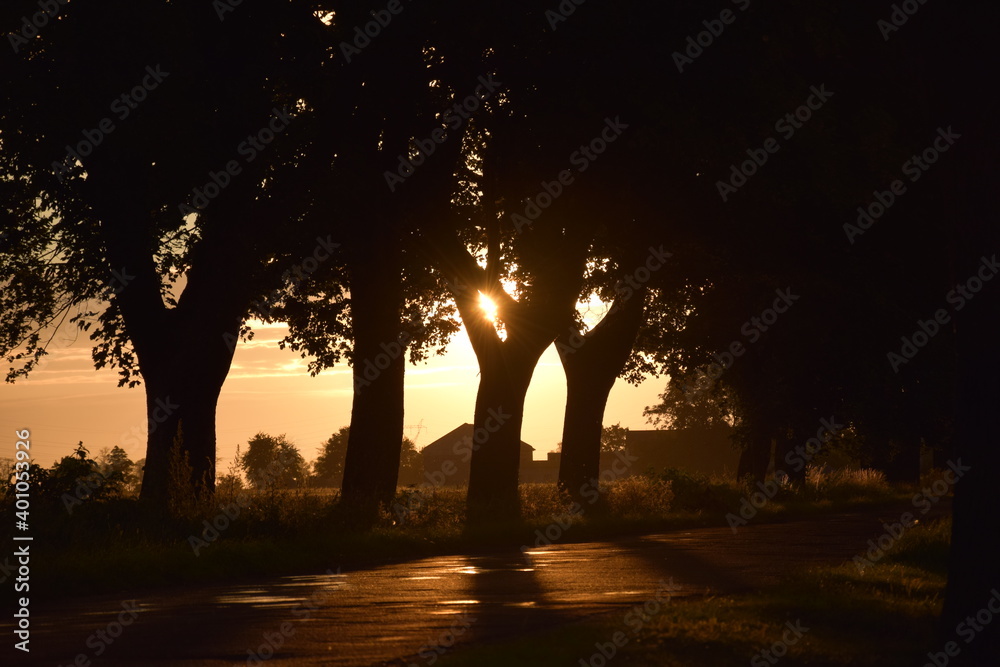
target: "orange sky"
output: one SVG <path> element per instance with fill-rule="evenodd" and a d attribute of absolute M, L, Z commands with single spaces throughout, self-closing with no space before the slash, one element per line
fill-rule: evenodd
<path fill-rule="evenodd" d="M 32 431 L 32 453 L 39 464 L 49 466 L 58 458 L 69 454 L 80 439 L 94 455 L 102 448 L 118 445 L 135 428 L 145 442 L 144 390 L 117 388 L 115 371 L 93 371 L 89 341 L 82 335 L 75 341 L 56 336 L 48 362 L 26 380 L 0 385 L 0 430 L 9 446 L 0 444 L 0 457 L 12 456 L 16 430 L 27 428 Z M 276 343 L 284 334 L 285 326 L 255 327 L 255 340 L 238 346 L 232 368 L 220 398 L 217 422 L 221 474 L 227 469 L 238 443 L 244 443 L 258 431 L 287 434 L 307 460 L 313 460 L 322 441 L 350 421 L 352 371 L 345 365 L 309 378 L 305 361 L 292 352 L 279 350 Z M 432 357 L 425 365 L 407 367 L 405 425 L 425 425 L 418 438 L 416 428 L 405 431 L 421 448 L 464 422 L 472 422 L 479 369 L 463 328 L 453 339 L 445 355 Z M 554 345 L 541 358 L 528 393 L 522 439 L 536 448 L 535 459 L 542 458 L 560 442 L 565 398 L 565 379 Z M 655 403 L 666 379 L 652 379 L 635 388 L 619 380 L 612 391 L 604 423 L 650 429 L 642 415 L 643 407 Z M 133 460 L 145 456 L 144 447 L 122 445 Z"/>

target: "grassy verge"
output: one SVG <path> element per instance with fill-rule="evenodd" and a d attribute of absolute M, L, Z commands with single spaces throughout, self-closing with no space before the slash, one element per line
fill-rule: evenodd
<path fill-rule="evenodd" d="M 924 664 L 927 651 L 934 649 L 935 625 L 944 590 L 950 519 L 913 528 L 896 543 L 887 557 L 862 572 L 852 563 L 813 570 L 780 586 L 751 595 L 673 599 L 645 618 L 619 613 L 521 637 L 515 641 L 454 650 L 437 663 L 443 667 L 521 665 L 527 666 L 630 665 L 682 666 L 695 665 L 809 665 L 815 667 L 850 665 L 887 667 Z M 613 645 L 617 632 L 620 646 Z"/>
<path fill-rule="evenodd" d="M 61 503 L 33 504 L 33 530 L 38 548 L 33 551 L 33 566 L 46 573 L 36 585 L 47 597 L 141 589 L 189 583 L 232 581 L 256 576 L 313 572 L 340 566 L 351 568 L 442 554 L 488 550 L 503 546 L 531 545 L 559 517 L 564 523 L 571 504 L 551 484 L 522 485 L 523 522 L 468 530 L 464 524 L 464 489 L 402 489 L 393 508 L 388 508 L 376 527 L 366 532 L 351 531 L 338 506 L 336 493 L 296 492 L 249 493 L 235 518 L 226 517 L 219 507 L 232 507 L 236 497 L 220 493 L 214 502 L 183 519 L 165 521 L 144 516 L 134 498 L 90 500 L 68 512 Z M 584 541 L 682 528 L 726 525 L 726 514 L 739 511 L 741 502 L 756 490 L 753 486 L 694 477 L 672 470 L 661 475 L 629 477 L 602 487 L 601 501 L 572 516 L 571 527 L 560 533 L 559 542 Z M 912 495 L 913 489 L 889 487 L 882 478 L 865 471 L 833 478 L 815 476 L 802 488 L 782 487 L 758 511 L 753 523 L 809 517 L 832 512 L 897 503 Z M 5 526 L 13 524 L 12 517 L 0 517 Z"/>

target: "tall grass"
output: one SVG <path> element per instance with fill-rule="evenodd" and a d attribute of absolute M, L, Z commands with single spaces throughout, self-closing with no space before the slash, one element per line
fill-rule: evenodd
<path fill-rule="evenodd" d="M 806 467 L 806 487 L 813 497 L 821 497 L 833 500 L 844 500 L 855 497 L 867 497 L 888 495 L 893 491 L 881 471 L 870 469 L 852 469 L 848 468 L 827 470 L 820 466 L 811 465 Z"/>
<path fill-rule="evenodd" d="M 109 545 L 119 540 L 161 540 L 177 534 L 197 534 L 223 512 L 239 514 L 224 531 L 226 539 L 263 539 L 328 535 L 347 529 L 348 521 L 339 505 L 340 492 L 333 489 L 282 489 L 270 486 L 259 489 L 245 489 L 232 484 L 220 484 L 213 500 L 195 502 L 169 524 L 151 526 L 147 515 L 134 496 L 86 500 L 69 513 L 55 497 L 50 503 L 38 502 L 39 527 L 61 545 L 79 541 Z M 739 507 L 741 500 L 756 490 L 752 484 L 697 475 L 669 469 L 659 474 L 643 473 L 600 484 L 600 502 L 585 504 L 574 513 L 586 522 L 617 523 L 652 522 L 691 515 L 718 517 Z M 413 488 L 400 488 L 392 505 L 383 509 L 377 529 L 383 532 L 436 535 L 461 533 L 465 523 L 465 487 Z M 827 470 L 809 467 L 805 485 L 784 485 L 769 504 L 776 510 L 795 505 L 832 504 L 889 498 L 895 492 L 882 473 L 872 470 Z M 574 512 L 573 500 L 551 483 L 520 484 L 521 517 L 526 525 L 544 524 Z M 0 513 L 12 511 L 7 506 Z"/>
<path fill-rule="evenodd" d="M 608 485 L 605 492 L 608 511 L 611 516 L 629 520 L 665 518 L 669 515 L 674 497 L 671 481 L 645 475 L 637 475 L 619 479 Z"/>
<path fill-rule="evenodd" d="M 183 516 L 166 517 L 149 511 L 134 497 L 91 498 L 67 510 L 59 498 L 32 498 L 32 528 L 36 538 L 51 546 L 45 569 L 59 574 L 48 579 L 53 593 L 90 592 L 107 586 L 162 585 L 174 578 L 193 581 L 314 569 L 342 560 L 363 564 L 386 558 L 413 557 L 449 551 L 529 543 L 535 531 L 556 521 L 573 526 L 561 540 L 601 539 L 638 530 L 661 530 L 672 526 L 719 525 L 755 487 L 744 483 L 669 470 L 658 474 L 649 472 L 600 484 L 599 502 L 574 507 L 572 497 L 559 491 L 555 484 L 524 484 L 519 487 L 522 522 L 491 523 L 470 531 L 466 525 L 466 487 L 400 488 L 393 504 L 385 508 L 376 527 L 359 533 L 340 502 L 339 490 L 327 489 L 245 489 L 234 483 L 220 484 L 214 498 L 193 504 Z M 764 507 L 774 516 L 785 511 L 826 511 L 894 493 L 880 474 L 864 471 L 829 474 L 811 470 L 805 485 L 787 485 Z M 930 544 L 916 555 L 898 556 L 940 561 L 941 550 Z M 13 526 L 13 502 L 0 503 L 0 523 Z M 217 535 L 206 537 L 206 523 L 219 527 Z M 206 542 L 195 552 L 191 540 Z"/>

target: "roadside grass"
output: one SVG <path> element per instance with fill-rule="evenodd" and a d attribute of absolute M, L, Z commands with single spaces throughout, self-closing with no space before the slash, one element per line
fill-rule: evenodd
<path fill-rule="evenodd" d="M 85 500 L 69 512 L 59 499 L 32 498 L 32 532 L 36 542 L 46 546 L 33 552 L 33 562 L 45 576 L 38 579 L 37 588 L 52 597 L 205 582 L 229 581 L 265 575 L 305 573 L 339 566 L 362 567 L 441 554 L 477 552 L 504 546 L 532 545 L 557 523 L 561 542 L 585 541 L 680 528 L 727 525 L 725 516 L 756 490 L 753 485 L 670 472 L 632 476 L 601 485 L 601 500 L 571 515 L 572 501 L 552 484 L 521 485 L 522 521 L 468 530 L 465 525 L 465 488 L 400 488 L 394 506 L 384 510 L 376 526 L 365 532 L 353 531 L 338 505 L 339 492 L 327 489 L 248 491 L 236 516 L 231 516 L 238 498 L 235 490 L 220 489 L 213 503 L 203 504 L 189 517 L 166 520 L 147 515 L 134 497 Z M 816 483 L 810 478 L 803 488 L 783 487 L 759 509 L 754 523 L 800 518 L 857 508 L 887 505 L 910 498 L 914 488 L 889 486 L 879 474 L 858 470 Z M 0 508 L 1 525 L 14 525 L 12 501 Z"/>
<path fill-rule="evenodd" d="M 682 666 L 773 665 L 828 667 L 848 665 L 891 667 L 925 663 L 927 652 L 935 649 L 936 619 L 940 612 L 945 584 L 950 518 L 911 528 L 890 550 L 885 558 L 861 572 L 853 563 L 798 572 L 777 587 L 746 595 L 674 598 L 639 623 L 620 612 L 553 629 L 523 635 L 515 640 L 457 648 L 437 662 L 444 667 L 517 665 L 572 666 L 631 665 Z M 613 644 L 614 633 L 619 633 L 619 647 Z"/>

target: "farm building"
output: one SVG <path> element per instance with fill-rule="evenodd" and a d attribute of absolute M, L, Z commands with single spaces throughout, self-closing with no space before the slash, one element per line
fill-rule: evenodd
<path fill-rule="evenodd" d="M 718 428 L 663 430 L 630 430 L 626 437 L 626 452 L 638 459 L 631 467 L 633 473 L 643 472 L 651 468 L 658 472 L 671 467 L 691 473 L 723 476 L 736 479 L 740 453 L 732 446 L 730 438 L 731 428 Z"/>

